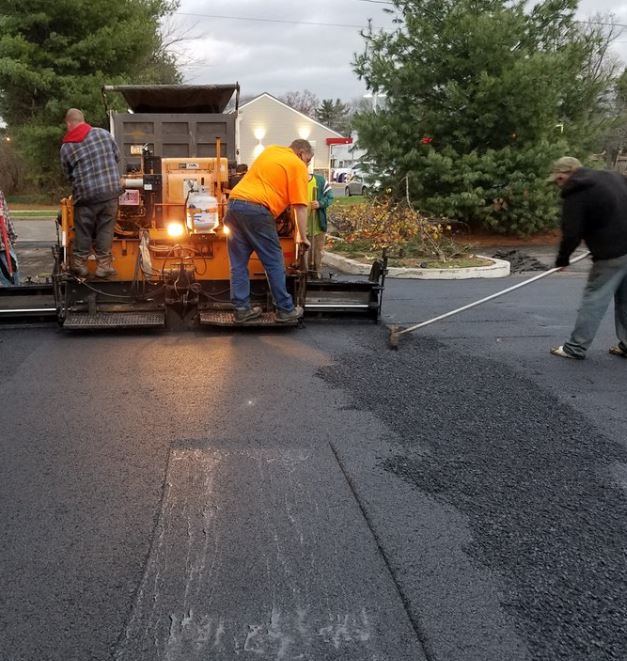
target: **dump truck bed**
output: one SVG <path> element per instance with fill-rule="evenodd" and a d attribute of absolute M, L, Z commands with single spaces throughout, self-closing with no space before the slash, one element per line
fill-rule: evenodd
<path fill-rule="evenodd" d="M 145 145 L 155 157 L 172 158 L 215 157 L 217 141 L 221 146 L 222 155 L 232 161 L 236 161 L 236 128 L 239 84 L 225 85 L 126 85 L 104 86 L 103 94 L 115 92 L 123 96 L 131 112 L 110 112 L 111 131 L 121 152 L 120 170 L 122 174 L 139 169 L 141 162 L 141 150 Z M 224 112 L 234 94 L 235 98 L 233 112 Z"/>

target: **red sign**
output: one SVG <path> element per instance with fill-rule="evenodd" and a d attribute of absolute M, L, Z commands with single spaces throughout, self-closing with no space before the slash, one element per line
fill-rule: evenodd
<path fill-rule="evenodd" d="M 343 144 L 351 144 L 353 143 L 353 139 L 349 137 L 342 137 L 338 138 L 327 138 L 326 140 L 326 144 L 328 145 Z"/>

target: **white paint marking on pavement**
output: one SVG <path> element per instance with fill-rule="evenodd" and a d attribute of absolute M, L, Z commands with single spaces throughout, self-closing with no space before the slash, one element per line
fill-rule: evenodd
<path fill-rule="evenodd" d="M 316 564 L 302 546 L 312 545 L 321 515 L 313 493 L 303 484 L 302 471 L 311 471 L 311 454 L 300 449 L 280 452 L 276 450 L 232 451 L 195 449 L 172 449 L 160 515 L 147 565 L 124 636 L 115 655 L 116 661 L 198 661 L 203 660 L 230 661 L 234 658 L 286 660 L 321 658 L 334 650 L 368 661 L 384 659 L 368 644 L 376 638 L 371 615 L 358 601 L 349 609 L 345 586 L 336 586 L 334 597 L 325 594 L 326 612 L 311 607 L 306 598 L 316 589 L 309 584 L 315 577 L 302 577 L 302 568 Z M 261 544 L 256 557 L 265 557 L 266 575 L 253 576 L 250 568 L 228 566 L 234 551 L 223 537 L 235 526 L 248 524 L 233 520 L 233 505 L 223 493 L 225 482 L 234 490 L 233 477 L 240 471 L 246 476 L 255 475 L 255 487 L 268 501 L 266 520 L 255 522 L 274 553 L 266 558 Z M 268 581 L 268 590 L 251 585 L 251 600 L 267 601 L 269 608 L 264 611 L 262 603 L 236 603 L 221 607 L 220 598 L 230 597 L 230 582 L 250 570 L 250 581 Z M 302 510 L 307 509 L 316 523 L 316 530 L 307 529 Z M 287 522 L 287 534 L 280 534 L 277 518 Z M 283 581 L 283 594 L 273 586 Z M 255 532 L 251 531 L 249 542 L 254 544 Z M 294 549 L 301 551 L 294 560 Z"/>

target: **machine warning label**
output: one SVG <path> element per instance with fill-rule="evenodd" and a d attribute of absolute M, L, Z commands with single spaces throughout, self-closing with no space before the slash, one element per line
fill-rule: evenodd
<path fill-rule="evenodd" d="M 194 162 L 188 162 L 186 163 L 179 163 L 178 168 L 181 169 L 199 169 L 199 164 Z"/>

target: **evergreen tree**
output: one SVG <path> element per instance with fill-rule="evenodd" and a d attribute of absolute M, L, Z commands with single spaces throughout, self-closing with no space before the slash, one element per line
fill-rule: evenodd
<path fill-rule="evenodd" d="M 347 134 L 350 130 L 350 126 L 349 113 L 350 109 L 348 105 L 343 103 L 338 98 L 334 101 L 331 99 L 323 99 L 320 105 L 315 111 L 316 119 L 323 124 L 340 133 Z"/>
<path fill-rule="evenodd" d="M 70 106 L 84 110 L 88 123 L 107 127 L 107 119 L 101 95 L 101 85 L 120 83 L 171 83 L 181 81 L 173 57 L 166 52 L 159 29 L 160 19 L 176 9 L 179 0 L 0 0 L 0 114 L 6 122 L 16 148 L 26 157 L 30 171 L 40 186 L 54 186 L 59 180 L 58 151 L 65 110 Z"/>
<path fill-rule="evenodd" d="M 565 152 L 584 157 L 596 142 L 602 128 L 603 110 L 613 71 L 604 56 L 610 35 L 598 25 L 582 28 L 575 20 L 576 0 L 544 0 L 529 10 L 526 3 L 497 0 L 392 0 L 398 12 L 398 28 L 390 33 L 365 34 L 366 49 L 355 61 L 355 71 L 373 91 L 387 94 L 386 108 L 373 113 L 360 113 L 355 120 L 361 146 L 368 150 L 368 160 L 376 162 L 382 171 L 395 172 L 396 193 L 412 197 L 424 211 L 486 225 L 505 231 L 528 232 L 554 222 L 556 211 L 554 192 L 544 183 L 550 161 Z"/>

